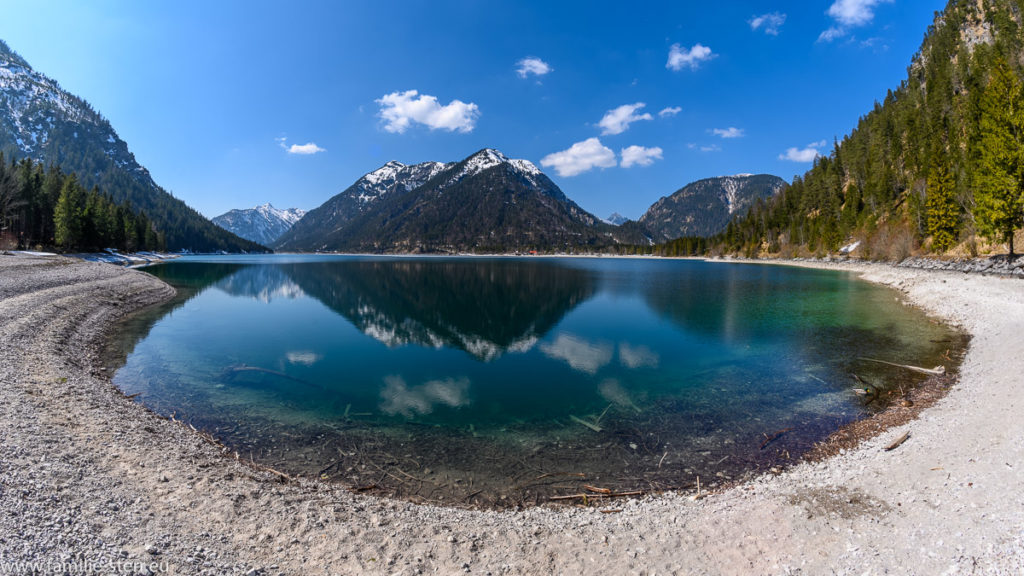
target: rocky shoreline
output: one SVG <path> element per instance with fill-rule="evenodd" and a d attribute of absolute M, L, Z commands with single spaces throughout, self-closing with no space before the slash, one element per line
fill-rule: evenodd
<path fill-rule="evenodd" d="M 1012 573 L 1024 564 L 1024 498 L 1019 491 L 1019 463 L 1024 461 L 1019 335 L 1024 327 L 1024 284 L 1010 278 L 858 263 L 795 263 L 848 270 L 903 291 L 908 301 L 967 330 L 974 337 L 957 386 L 918 418 L 821 462 L 807 463 L 695 501 L 679 493 L 585 508 L 540 508 L 502 512 L 449 509 L 367 497 L 314 481 L 288 481 L 244 463 L 184 425 L 161 418 L 116 391 L 101 368 L 95 351 L 112 322 L 133 310 L 170 298 L 174 291 L 148 274 L 107 265 L 52 258 L 0 257 L 0 564 L 33 561 L 39 574 L 62 562 L 92 562 L 112 573 L 235 574 L 387 574 L 458 573 L 717 574 Z M 882 449 L 907 431 L 910 439 L 891 453 Z M 6 572 L 33 573 L 21 563 Z"/>
<path fill-rule="evenodd" d="M 890 265 L 901 268 L 935 271 L 958 272 L 968 274 L 976 274 L 1017 277 L 1024 278 L 1024 255 L 1017 255 L 1013 259 L 1004 254 L 988 258 L 952 259 L 946 260 L 922 257 L 911 257 Z M 841 256 L 816 259 L 797 258 L 792 260 L 783 260 L 779 261 L 765 260 L 760 262 L 773 263 L 784 263 L 788 262 L 816 264 L 820 263 L 849 264 L 857 265 L 864 264 L 871 265 L 875 264 L 886 266 L 891 264 L 871 262 Z"/>

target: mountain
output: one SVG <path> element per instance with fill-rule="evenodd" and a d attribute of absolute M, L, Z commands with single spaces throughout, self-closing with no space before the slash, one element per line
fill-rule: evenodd
<path fill-rule="evenodd" d="M 827 156 L 817 158 L 813 167 L 765 207 L 755 209 L 720 238 L 718 251 L 790 256 L 834 254 L 842 246 L 859 240 L 855 257 L 900 260 L 916 252 L 952 252 L 959 256 L 971 256 L 983 250 L 999 251 L 1024 224 L 1024 180 L 1019 152 L 1024 146 L 1024 118 L 1017 111 L 1024 109 L 1024 17 L 1016 0 L 952 1 L 936 15 L 899 86 L 883 95 Z"/>
<path fill-rule="evenodd" d="M 141 166 L 108 122 L 84 100 L 63 90 L 57 82 L 36 71 L 22 58 L 0 40 L 0 151 L 8 158 L 29 158 L 47 165 L 57 165 L 66 173 L 75 173 L 85 188 L 98 187 L 119 204 L 129 202 L 135 211 L 144 211 L 157 228 L 165 233 L 167 247 L 172 250 L 189 249 L 200 251 L 265 251 L 262 246 L 242 239 L 218 227 L 156 184 L 147 170 Z"/>
<path fill-rule="evenodd" d="M 280 238 L 276 244 L 278 249 L 302 251 L 331 250 L 327 247 L 332 235 L 342 230 L 352 221 L 366 214 L 395 193 L 406 194 L 453 165 L 436 162 L 428 162 L 408 166 L 393 160 L 380 168 L 363 176 L 341 193 L 333 197 L 319 207 L 306 213 L 302 221 Z"/>
<path fill-rule="evenodd" d="M 281 210 L 273 207 L 270 202 L 250 209 L 234 209 L 212 219 L 213 223 L 242 238 L 264 245 L 271 245 L 305 215 L 306 211 L 296 208 Z"/>
<path fill-rule="evenodd" d="M 687 185 L 667 197 L 663 197 L 651 206 L 639 220 L 654 236 L 656 240 L 663 241 L 686 236 L 707 237 L 723 231 L 734 216 L 745 214 L 758 200 L 771 198 L 786 186 L 785 181 L 778 177 L 764 174 L 760 175 L 742 174 L 703 179 Z"/>
<path fill-rule="evenodd" d="M 430 162 L 408 166 L 397 162 L 390 162 L 362 177 L 345 190 L 310 212 L 274 245 L 278 250 L 377 252 L 506 252 L 510 251 L 596 249 L 621 243 L 647 242 L 645 237 L 631 230 L 623 232 L 601 221 L 575 204 L 544 174 L 528 161 L 508 158 L 495 149 L 483 149 L 459 162 L 448 163 Z"/>
<path fill-rule="evenodd" d="M 617 226 L 621 225 L 629 221 L 629 219 L 622 215 L 616 212 L 614 212 L 603 220 L 610 224 Z"/>

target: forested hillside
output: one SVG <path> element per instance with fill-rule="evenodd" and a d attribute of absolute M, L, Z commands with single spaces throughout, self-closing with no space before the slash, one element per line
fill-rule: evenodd
<path fill-rule="evenodd" d="M 90 190 L 84 188 L 75 174 L 65 174 L 58 168 L 44 169 L 43 165 L 28 159 L 8 163 L 0 151 L 0 249 L 56 248 L 67 251 L 96 251 L 109 248 L 127 251 L 166 250 L 166 235 L 141 211 L 134 211 L 130 205 L 115 202 L 110 195 L 95 187 Z"/>
<path fill-rule="evenodd" d="M 816 159 L 814 167 L 771 200 L 758 203 L 746 216 L 733 221 L 725 232 L 713 240 L 708 250 L 755 255 L 823 255 L 859 240 L 855 254 L 865 258 L 899 259 L 916 252 L 976 254 L 979 249 L 1012 250 L 1013 231 L 1024 227 L 1024 95 L 1021 82 L 1024 60 L 1020 5 L 1014 0 L 952 0 L 929 28 L 920 49 L 909 66 L 907 78 L 860 119 L 855 129 L 835 145 L 830 155 Z"/>
<path fill-rule="evenodd" d="M 0 150 L 9 159 L 29 158 L 49 166 L 57 166 L 66 173 L 75 173 L 86 188 L 99 187 L 117 203 L 129 206 L 136 213 L 142 211 L 165 232 L 167 248 L 201 251 L 266 251 L 263 246 L 240 238 L 218 227 L 155 183 L 147 169 L 139 164 L 132 153 L 107 120 L 82 99 L 62 89 L 56 81 L 32 69 L 27 62 L 0 40 Z"/>

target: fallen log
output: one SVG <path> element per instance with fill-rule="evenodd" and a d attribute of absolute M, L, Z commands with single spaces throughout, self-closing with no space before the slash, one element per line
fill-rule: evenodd
<path fill-rule="evenodd" d="M 570 495 L 549 497 L 549 500 L 554 501 L 559 501 L 575 499 L 581 499 L 586 500 L 590 498 L 613 498 L 618 497 L 641 496 L 645 494 L 643 491 L 631 491 L 629 492 L 623 492 L 604 494 L 590 494 L 582 493 Z"/>
<path fill-rule="evenodd" d="M 227 367 L 224 371 L 225 375 L 235 374 L 241 372 L 254 372 L 268 374 L 284 379 L 299 383 L 321 390 L 325 390 L 325 388 L 316 384 L 287 374 L 279 371 L 242 364 Z"/>
<path fill-rule="evenodd" d="M 603 430 L 600 426 L 593 424 L 582 419 L 574 415 L 570 414 L 569 417 L 571 420 L 588 428 L 596 432 L 602 432 Z"/>
<path fill-rule="evenodd" d="M 762 450 L 768 445 L 782 436 L 786 433 L 794 429 L 791 427 L 777 431 L 770 435 L 764 433 L 765 439 L 761 444 L 759 450 Z"/>
<path fill-rule="evenodd" d="M 860 357 L 859 359 L 901 368 L 923 374 L 935 376 L 940 376 L 946 373 L 945 367 L 940 365 L 932 369 L 925 368 L 909 365 L 895 363 L 882 360 Z"/>

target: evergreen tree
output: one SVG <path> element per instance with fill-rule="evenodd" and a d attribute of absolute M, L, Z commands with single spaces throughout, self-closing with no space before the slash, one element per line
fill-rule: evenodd
<path fill-rule="evenodd" d="M 73 173 L 66 179 L 62 188 L 54 211 L 55 235 L 55 244 L 67 250 L 78 247 L 83 232 L 84 206 L 83 193 L 76 177 Z"/>
<path fill-rule="evenodd" d="M 3 154 L 0 152 L 0 233 L 7 229 L 11 220 L 14 216 L 14 209 L 18 207 L 20 203 L 19 198 L 20 187 L 15 172 L 14 165 L 9 165 L 5 162 Z"/>
<path fill-rule="evenodd" d="M 943 152 L 932 153 L 932 164 L 928 175 L 926 192 L 927 230 L 933 239 L 933 247 L 936 251 L 943 252 L 953 247 L 958 240 L 960 221 L 960 216 L 956 198 L 956 182 L 947 164 L 947 158 Z"/>
<path fill-rule="evenodd" d="M 981 98 L 982 113 L 980 120 L 980 145 L 978 151 L 978 161 L 975 173 L 975 218 L 980 231 L 990 238 L 1008 242 L 1011 257 L 1014 251 L 1013 236 L 1016 229 L 1024 226 L 1024 94 L 1021 82 L 1004 58 L 998 57 L 991 73 L 991 78 Z"/>

